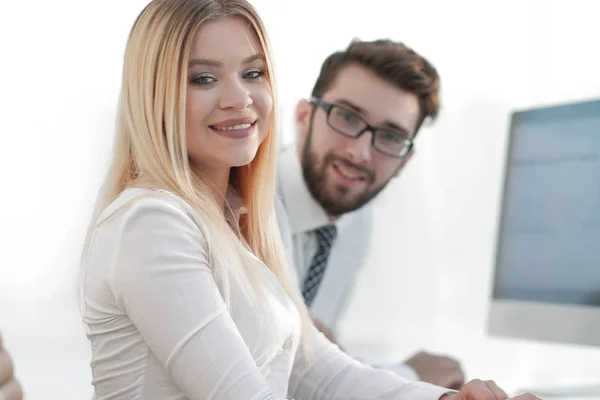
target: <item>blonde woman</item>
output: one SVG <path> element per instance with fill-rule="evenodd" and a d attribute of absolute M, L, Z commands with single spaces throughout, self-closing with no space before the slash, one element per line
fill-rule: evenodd
<path fill-rule="evenodd" d="M 111 167 L 87 238 L 83 262 L 84 318 L 92 348 L 93 383 L 97 399 L 157 400 L 176 399 L 305 399 L 435 399 L 457 395 L 443 388 L 401 380 L 390 373 L 368 368 L 349 358 L 317 332 L 289 280 L 274 214 L 275 171 L 278 148 L 275 132 L 273 72 L 264 27 L 253 8 L 245 0 L 154 0 L 143 10 L 133 26 L 126 46 L 115 151 Z M 458 394 L 482 399 L 507 397 L 496 385 L 474 382 Z"/>

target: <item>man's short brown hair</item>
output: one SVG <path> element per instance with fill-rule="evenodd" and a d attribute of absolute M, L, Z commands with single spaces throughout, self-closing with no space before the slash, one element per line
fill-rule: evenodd
<path fill-rule="evenodd" d="M 439 100 L 440 78 L 436 70 L 430 62 L 402 43 L 384 39 L 372 41 L 362 41 L 354 39 L 345 50 L 333 53 L 324 62 L 312 93 L 313 97 L 322 97 L 325 92 L 331 88 L 338 73 L 345 67 L 352 64 L 363 66 L 391 84 L 417 96 L 421 115 L 414 135 L 425 119 L 433 120 L 437 117 L 440 107 Z"/>

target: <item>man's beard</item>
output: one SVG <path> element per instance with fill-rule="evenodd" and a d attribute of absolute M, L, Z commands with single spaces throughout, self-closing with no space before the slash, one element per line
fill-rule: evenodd
<path fill-rule="evenodd" d="M 362 207 L 368 203 L 380 193 L 387 185 L 391 179 L 389 179 L 380 186 L 371 188 L 371 185 L 374 180 L 374 176 L 371 171 L 351 163 L 346 160 L 329 153 L 325 155 L 320 163 L 317 156 L 311 149 L 312 137 L 312 120 L 307 139 L 302 151 L 301 165 L 305 182 L 312 196 L 321 206 L 330 217 L 337 217 L 343 214 L 354 211 Z M 352 198 L 344 198 L 349 190 L 347 187 L 326 182 L 326 169 L 334 162 L 342 163 L 365 173 L 368 185 L 366 190 L 362 193 Z"/>

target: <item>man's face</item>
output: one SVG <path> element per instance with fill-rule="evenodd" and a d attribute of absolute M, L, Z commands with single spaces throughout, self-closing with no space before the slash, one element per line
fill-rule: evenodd
<path fill-rule="evenodd" d="M 324 109 L 303 100 L 298 103 L 296 113 L 296 124 L 299 135 L 298 150 L 302 165 L 304 178 L 312 195 L 321 205 L 330 216 L 338 216 L 362 207 L 377 195 L 401 170 L 411 157 L 412 152 L 402 159 L 389 156 L 377 151 L 372 145 L 372 132 L 368 131 L 356 139 L 346 136 L 333 129 L 327 122 L 327 114 Z M 357 65 L 349 65 L 339 72 L 332 86 L 322 97 L 323 102 L 338 105 L 360 117 L 372 126 L 406 134 L 413 138 L 420 116 L 418 99 L 415 95 L 398 88 L 378 77 L 367 69 Z M 344 118 L 351 117 L 351 114 L 344 114 Z"/>

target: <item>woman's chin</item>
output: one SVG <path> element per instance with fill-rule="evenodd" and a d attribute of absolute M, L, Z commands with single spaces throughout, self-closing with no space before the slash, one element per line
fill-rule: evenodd
<path fill-rule="evenodd" d="M 237 154 L 233 157 L 231 159 L 231 167 L 241 167 L 249 164 L 253 161 L 256 156 L 257 152 L 257 148 L 252 150 L 248 149 L 248 151 L 244 154 Z"/>

